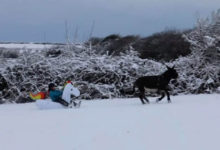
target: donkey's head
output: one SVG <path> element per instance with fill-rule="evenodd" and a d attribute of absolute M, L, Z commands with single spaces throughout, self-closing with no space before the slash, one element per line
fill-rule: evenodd
<path fill-rule="evenodd" d="M 166 76 L 167 76 L 172 79 L 176 79 L 178 77 L 178 73 L 177 72 L 174 68 L 174 66 L 171 68 L 167 66 L 165 67 L 167 67 L 167 71 L 165 72 Z"/>

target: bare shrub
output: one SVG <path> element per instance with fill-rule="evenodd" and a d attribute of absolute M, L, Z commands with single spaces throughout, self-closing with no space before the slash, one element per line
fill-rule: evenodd
<path fill-rule="evenodd" d="M 62 50 L 60 49 L 63 49 L 59 46 L 54 46 L 56 47 L 53 47 L 48 50 L 47 49 L 46 56 L 47 57 L 57 57 L 61 55 L 62 54 Z"/>
<path fill-rule="evenodd" d="M 19 51 L 17 50 L 7 50 L 2 52 L 2 57 L 5 58 L 18 58 L 19 56 Z"/>

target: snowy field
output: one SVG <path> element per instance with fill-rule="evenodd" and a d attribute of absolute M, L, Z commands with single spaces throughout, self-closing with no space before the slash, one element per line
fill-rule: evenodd
<path fill-rule="evenodd" d="M 6 44 L 0 43 L 0 47 L 5 48 L 12 48 L 17 49 L 15 48 L 21 49 L 25 48 L 26 49 L 40 49 L 49 48 L 55 45 L 49 44 L 42 44 L 28 43 L 24 44 L 16 43 L 8 43 Z"/>
<path fill-rule="evenodd" d="M 83 101 L 81 109 L 60 109 L 38 110 L 35 104 L 10 104 L 0 105 L 0 149 L 3 150 L 220 150 L 220 95 L 214 94 L 212 95 L 197 95 L 179 96 L 171 97 L 173 103 L 169 104 L 165 100 L 158 104 L 155 104 L 155 98 L 150 98 L 152 104 L 146 105 L 142 105 L 138 99 L 123 99 L 105 100 Z"/>

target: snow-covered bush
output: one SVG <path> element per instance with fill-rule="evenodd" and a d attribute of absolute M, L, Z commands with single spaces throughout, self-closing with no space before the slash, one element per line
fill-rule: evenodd
<path fill-rule="evenodd" d="M 155 61 L 140 59 L 135 52 L 130 51 L 126 54 L 115 57 L 104 55 L 99 55 L 89 49 L 82 46 L 81 48 L 73 46 L 69 48 L 64 48 L 59 56 L 55 57 L 47 57 L 47 51 L 42 51 L 38 53 L 28 53 L 28 51 L 24 51 L 21 57 L 17 61 L 16 65 L 10 65 L 1 72 L 7 83 L 9 88 L 6 93 L 5 93 L 0 96 L 4 99 L 18 100 L 16 99 L 25 92 L 28 97 L 29 92 L 33 92 L 46 91 L 48 83 L 53 82 L 60 86 L 62 86 L 66 80 L 73 80 L 82 93 L 81 98 L 87 99 L 102 98 L 125 97 L 122 93 L 125 89 L 132 88 L 134 80 L 143 75 L 149 75 L 158 74 L 164 71 L 165 67 Z"/>
<path fill-rule="evenodd" d="M 191 43 L 191 48 L 192 52 L 191 56 L 180 58 L 174 62 L 177 66 L 181 72 L 178 84 L 178 89 L 181 91 L 185 90 L 185 92 L 189 93 L 205 93 L 203 92 L 211 93 L 216 91 L 220 85 L 220 65 L 219 67 L 220 59 L 220 25 L 220 10 L 212 14 L 212 18 L 198 20 L 197 27 L 189 33 L 183 36 L 185 39 Z"/>
<path fill-rule="evenodd" d="M 215 92 L 220 84 L 219 80 L 218 69 L 219 71 L 218 66 L 211 66 L 208 64 L 204 62 L 198 57 L 194 55 L 191 55 L 191 56 L 179 58 L 174 63 L 179 74 L 178 80 L 172 84 L 170 85 L 175 87 L 175 93 L 183 93 L 187 94 L 191 93 L 193 94 L 206 93 L 210 93 Z"/>

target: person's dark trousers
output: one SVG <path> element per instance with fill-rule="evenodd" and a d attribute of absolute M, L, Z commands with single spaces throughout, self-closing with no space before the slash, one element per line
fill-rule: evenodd
<path fill-rule="evenodd" d="M 61 98 L 59 98 L 55 101 L 53 101 L 59 103 L 67 107 L 67 106 L 70 104 Z"/>

